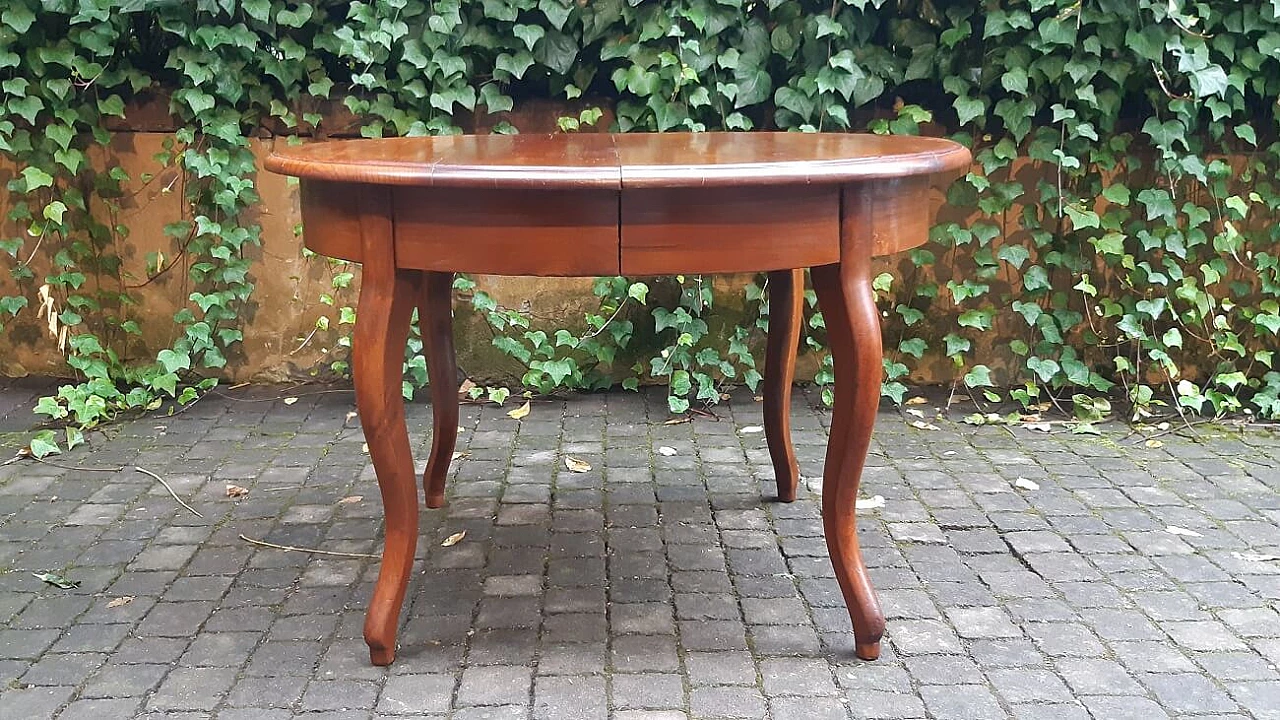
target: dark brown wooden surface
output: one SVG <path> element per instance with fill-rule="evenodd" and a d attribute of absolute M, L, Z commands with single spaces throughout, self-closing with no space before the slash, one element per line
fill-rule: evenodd
<path fill-rule="evenodd" d="M 621 206 L 621 275 L 647 275 L 768 271 L 833 263 L 839 260 L 839 187 L 834 185 L 798 186 L 772 187 L 647 188 L 623 191 Z"/>
<path fill-rule="evenodd" d="M 289 146 L 279 141 L 264 164 L 269 171 L 321 180 L 443 187 L 530 189 L 693 187 L 799 184 L 835 184 L 918 175 L 936 175 L 957 172 L 971 161 L 968 150 L 953 142 L 929 137 L 750 132 L 746 133 L 706 133 L 447 136 L 356 140 Z"/>
<path fill-rule="evenodd" d="M 618 237 L 618 191 L 606 189 L 565 189 L 512 191 L 451 187 L 437 188 L 397 187 L 393 190 L 396 224 L 395 254 L 400 267 L 438 271 L 513 275 L 606 276 L 619 274 Z"/>
<path fill-rule="evenodd" d="M 858 546 L 855 501 L 877 408 L 882 371 L 880 326 L 871 285 L 871 257 L 913 247 L 927 239 L 931 196 L 970 164 L 969 152 L 955 143 L 928 138 L 833 135 L 708 133 L 696 135 L 597 135 L 446 137 L 328 143 L 279 149 L 266 160 L 267 169 L 301 176 L 304 238 L 313 251 L 364 263 L 353 354 L 357 404 L 386 510 L 386 534 L 382 565 L 366 617 L 365 634 L 374 664 L 389 664 L 395 655 L 398 620 L 417 541 L 417 485 L 405 427 L 400 373 L 411 310 L 419 307 L 432 390 L 434 420 L 432 448 L 423 482 L 428 507 L 440 507 L 457 431 L 457 390 L 450 309 L 452 272 L 547 275 L 658 274 L 770 271 L 771 328 L 766 355 L 763 417 L 780 500 L 794 500 L 799 473 L 789 435 L 790 384 L 802 315 L 803 269 L 808 266 L 826 323 L 835 372 L 835 398 L 823 480 L 823 524 L 833 566 L 848 608 L 860 658 L 877 658 L 885 621 Z"/>

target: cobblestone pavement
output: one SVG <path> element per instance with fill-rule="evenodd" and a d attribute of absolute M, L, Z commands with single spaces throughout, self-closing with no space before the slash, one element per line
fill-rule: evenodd
<path fill-rule="evenodd" d="M 432 718 L 673 720 L 677 718 L 1043 718 L 1280 717 L 1280 435 L 1201 427 L 1199 442 L 1169 433 L 1156 448 L 1111 425 L 1100 438 L 938 422 L 939 430 L 917 430 L 895 411 L 882 412 L 863 488 L 886 503 L 862 517 L 861 537 L 889 619 L 883 657 L 873 664 L 854 660 L 848 620 L 826 556 L 816 501 L 828 415 L 799 393 L 794 409 L 795 443 L 808 486 L 795 504 L 775 504 L 759 403 L 744 395 L 717 409 L 721 420 L 668 425 L 660 397 L 618 392 L 539 403 L 522 422 L 498 408 L 466 406 L 448 508 L 423 512 L 419 569 L 410 587 L 398 661 L 389 669 L 369 667 L 360 628 L 377 561 L 289 552 L 249 544 L 241 537 L 356 554 L 378 552 L 380 502 L 348 392 L 299 389 L 296 403 L 279 399 L 280 388 L 254 388 L 206 398 L 181 415 L 124 422 L 57 462 L 125 470 L 98 473 L 21 461 L 0 468 L 0 716 L 7 718 Z M 36 388 L 12 383 L 0 388 L 0 458 L 23 445 Z M 410 430 L 419 458 L 427 454 L 430 407 L 411 405 Z M 205 517 L 192 516 L 135 465 L 160 474 Z M 62 591 L 32 576 L 57 571 L 80 584 Z M 565 469 L 566 455 L 591 463 L 585 474 Z M 446 549 L 440 540 L 464 529 L 465 539 Z M 228 483 L 249 489 L 239 500 L 226 496 Z M 1039 489 L 1015 488 L 1022 477 Z"/>

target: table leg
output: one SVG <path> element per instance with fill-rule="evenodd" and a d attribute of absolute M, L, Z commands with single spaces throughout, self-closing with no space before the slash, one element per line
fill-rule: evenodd
<path fill-rule="evenodd" d="M 764 424 L 767 443 L 774 468 L 779 500 L 783 502 L 795 501 L 799 475 L 798 466 L 791 441 L 790 422 L 790 403 L 803 308 L 804 270 L 796 269 L 769 272 L 769 328 L 767 338 L 764 381 Z"/>
<path fill-rule="evenodd" d="M 366 263 L 363 274 L 353 341 L 353 374 L 359 415 L 382 496 L 385 515 L 385 539 L 381 565 L 363 630 L 373 665 L 388 665 L 394 660 L 399 616 L 415 554 L 418 531 L 417 482 L 406 428 L 402 393 L 402 367 L 413 307 L 420 290 L 420 272 L 396 269 L 380 263 Z"/>
<path fill-rule="evenodd" d="M 426 354 L 432 405 L 433 424 L 432 445 L 423 480 L 427 508 L 437 508 L 443 506 L 446 479 L 456 445 L 459 410 L 457 372 L 451 311 L 453 272 L 425 272 L 424 286 L 418 302 L 420 328 Z"/>
<path fill-rule="evenodd" d="M 853 254 L 840 264 L 812 268 L 811 277 L 825 322 L 834 366 L 834 401 L 830 437 L 825 462 L 822 504 L 824 531 L 834 569 L 852 621 L 858 657 L 869 660 L 878 658 L 885 622 L 874 587 L 862 558 L 856 530 L 856 498 L 879 402 L 882 373 L 882 349 L 880 327 L 870 277 L 870 252 Z"/>

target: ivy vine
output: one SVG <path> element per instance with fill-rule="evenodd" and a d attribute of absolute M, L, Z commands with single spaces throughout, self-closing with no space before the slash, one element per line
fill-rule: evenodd
<path fill-rule="evenodd" d="M 83 431 L 124 412 L 195 400 L 236 357 L 253 285 L 252 255 L 263 231 L 253 219 L 257 166 L 248 138 L 273 135 L 425 135 L 482 127 L 517 133 L 506 113 L 529 97 L 573 101 L 587 108 L 559 119 L 561 131 L 579 131 L 608 122 L 615 131 L 792 130 L 947 134 L 974 149 L 975 166 L 953 189 L 931 240 L 877 279 L 887 342 L 885 395 L 901 402 L 912 370 L 942 358 L 972 395 L 1024 405 L 1115 396 L 1137 420 L 1162 412 L 1245 413 L 1280 419 L 1280 373 L 1274 367 L 1280 324 L 1279 190 L 1280 0 L 1246 3 L 1179 0 L 686 0 L 376 0 L 312 3 L 292 0 L 8 0 L 0 14 L 0 150 L 10 168 L 8 214 L 0 240 L 9 275 L 0 286 L 0 328 L 37 327 L 61 350 L 75 379 L 41 401 L 36 411 L 65 425 L 62 437 L 46 431 L 31 446 L 36 454 L 79 443 Z M 767 315 L 761 279 L 747 286 L 746 310 L 725 326 L 708 279 L 601 278 L 594 284 L 599 306 L 578 330 L 533 327 L 525 313 L 501 307 L 464 277 L 457 288 L 494 331 L 494 345 L 525 367 L 517 392 L 665 382 L 673 413 L 718 400 L 725 384 L 759 382 L 753 356 Z M 183 208 L 159 237 L 137 238 L 117 218 L 125 192 L 157 177 L 133 177 L 101 160 L 114 132 L 157 97 L 172 117 L 173 139 L 159 161 L 177 173 Z M 179 277 L 187 300 L 164 347 L 143 339 L 136 308 L 139 285 Z M 353 268 L 333 266 L 332 308 L 314 331 L 339 336 L 351 325 Z M 149 253 L 145 278 L 121 273 L 126 247 Z M 821 348 L 823 322 L 810 303 L 808 344 Z M 426 380 L 420 359 L 410 352 L 407 392 Z M 474 396 L 502 402 L 506 388 L 481 386 Z M 925 318 L 951 326 L 940 338 L 925 332 Z"/>

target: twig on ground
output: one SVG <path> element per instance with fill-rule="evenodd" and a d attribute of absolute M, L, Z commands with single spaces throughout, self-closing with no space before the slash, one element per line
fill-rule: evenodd
<path fill-rule="evenodd" d="M 137 471 L 150 476 L 161 483 L 165 488 L 177 502 L 189 511 L 198 517 L 203 518 L 204 516 L 187 503 L 180 498 L 168 483 L 161 477 L 155 473 L 140 467 L 135 466 L 134 469 Z"/>
<path fill-rule="evenodd" d="M 1158 438 L 1167 435 L 1184 431 L 1184 430 L 1191 431 L 1192 435 L 1195 436 L 1194 427 L 1216 421 L 1211 418 L 1201 420 L 1195 421 L 1187 421 L 1185 425 L 1175 425 L 1165 430 L 1153 434 L 1140 437 L 1137 441 L 1146 441 Z"/>
<path fill-rule="evenodd" d="M 32 456 L 29 458 L 40 463 L 63 469 L 77 471 L 100 472 L 119 472 L 127 469 L 123 466 L 113 467 L 95 467 L 73 466 L 65 465 Z M 15 460 L 20 458 L 14 458 Z"/>
<path fill-rule="evenodd" d="M 381 559 L 380 555 L 365 553 L 343 552 L 277 544 L 251 538 L 240 533 L 239 538 L 244 541 L 256 545 L 282 550 L 287 552 L 294 551 L 343 557 Z"/>

